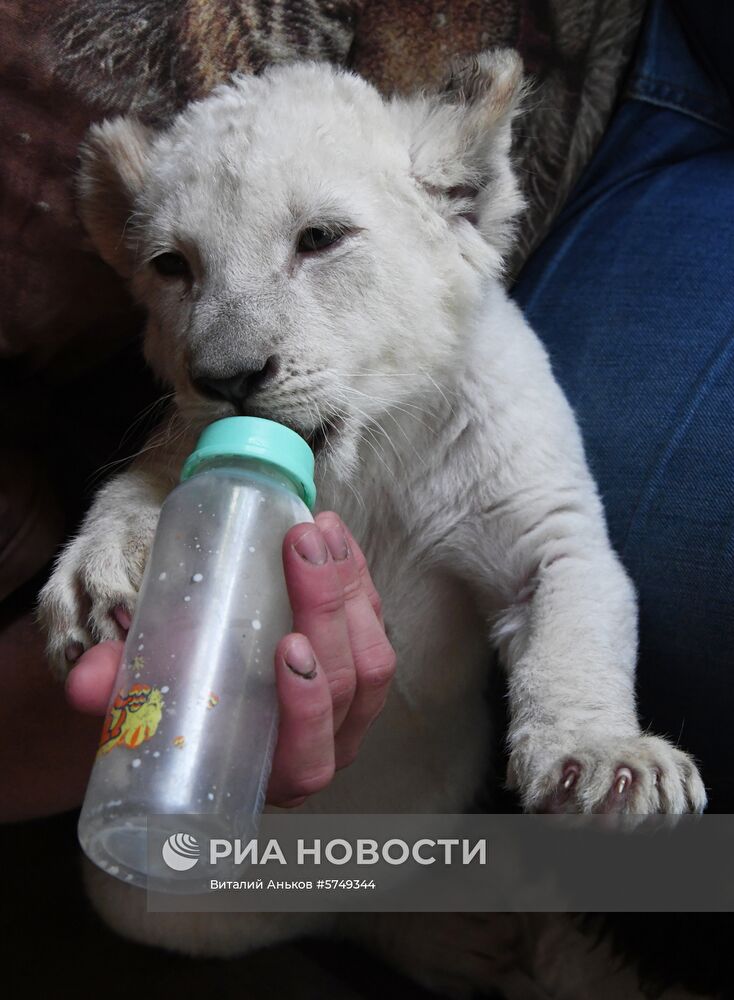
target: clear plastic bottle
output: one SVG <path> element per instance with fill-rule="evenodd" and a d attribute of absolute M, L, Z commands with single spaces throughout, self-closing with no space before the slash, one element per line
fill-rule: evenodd
<path fill-rule="evenodd" d="M 296 523 L 310 521 L 315 495 L 312 452 L 304 440 L 285 426 L 257 418 L 231 417 L 210 424 L 185 463 L 180 483 L 163 505 L 110 703 L 79 822 L 79 840 L 87 856 L 99 867 L 132 885 L 146 886 L 148 877 L 166 878 L 166 870 L 148 871 L 147 835 L 150 817 L 159 814 L 205 815 L 207 836 L 248 839 L 255 835 L 267 785 L 277 730 L 277 698 L 274 673 L 274 647 L 293 628 L 282 563 L 282 541 L 287 530 Z"/>

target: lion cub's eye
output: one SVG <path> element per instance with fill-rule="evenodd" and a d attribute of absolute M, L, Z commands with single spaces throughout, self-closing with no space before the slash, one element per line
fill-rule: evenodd
<path fill-rule="evenodd" d="M 335 228 L 316 227 L 310 227 L 302 231 L 299 237 L 297 248 L 298 252 L 303 253 L 309 253 L 325 249 L 330 246 L 338 242 L 346 234 L 343 230 Z"/>
<path fill-rule="evenodd" d="M 150 262 L 159 275 L 166 277 L 190 277 L 190 268 L 185 258 L 180 254 L 172 252 L 165 252 L 154 257 Z"/>

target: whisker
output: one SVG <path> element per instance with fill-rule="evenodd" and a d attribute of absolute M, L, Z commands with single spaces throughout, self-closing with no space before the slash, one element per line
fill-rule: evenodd
<path fill-rule="evenodd" d="M 142 410 L 125 431 L 120 439 L 119 446 L 122 447 L 140 423 L 154 412 L 158 408 L 169 401 L 175 395 L 175 391 L 166 393 L 146 406 Z"/>
<path fill-rule="evenodd" d="M 426 372 L 424 372 L 425 375 L 430 381 L 439 393 L 443 399 L 445 403 L 449 406 L 450 412 L 453 415 L 453 406 L 449 401 L 445 393 L 433 376 Z"/>
<path fill-rule="evenodd" d="M 362 440 L 369 446 L 374 453 L 376 457 L 386 471 L 393 479 L 396 485 L 398 481 L 394 471 L 387 463 L 384 456 L 380 451 L 379 442 L 372 429 L 375 423 L 374 418 L 352 403 L 351 406 L 353 411 L 363 417 L 365 422 L 362 427 L 364 434 L 370 436 L 363 436 Z M 399 461 L 403 465 L 402 459 L 388 435 L 385 435 L 392 447 Z M 342 411 L 342 415 L 345 415 L 345 411 Z"/>
<path fill-rule="evenodd" d="M 415 419 L 424 426 L 428 428 L 429 426 L 421 421 L 413 414 L 408 411 L 414 409 L 421 413 L 427 414 L 431 413 L 429 409 L 406 401 L 393 401 L 376 395 L 371 393 L 365 393 L 353 387 L 342 384 L 341 387 L 344 391 L 356 394 L 378 403 L 382 403 L 387 408 L 392 408 L 400 410 Z"/>

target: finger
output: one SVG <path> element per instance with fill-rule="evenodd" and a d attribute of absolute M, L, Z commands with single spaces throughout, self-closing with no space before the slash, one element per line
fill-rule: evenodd
<path fill-rule="evenodd" d="M 337 570 L 319 527 L 314 524 L 300 524 L 289 530 L 284 540 L 283 558 L 286 581 L 293 614 L 294 630 L 307 636 L 329 683 L 332 698 L 335 728 L 339 727 L 345 717 L 354 693 L 355 677 L 341 583 Z"/>
<path fill-rule="evenodd" d="M 109 640 L 92 647 L 81 656 L 69 674 L 66 681 L 66 696 L 70 705 L 77 710 L 86 714 L 105 715 L 125 643 L 118 640 Z"/>
<path fill-rule="evenodd" d="M 291 634 L 283 638 L 276 649 L 275 664 L 279 706 L 279 731 L 267 796 L 267 802 L 280 806 L 298 805 L 308 796 L 328 785 L 334 775 L 334 749 L 332 701 L 328 681 L 324 672 L 319 666 L 308 639 L 301 634 Z"/>
<path fill-rule="evenodd" d="M 361 580 L 362 586 L 366 593 L 371 605 L 380 624 L 384 626 L 381 599 L 371 577 L 366 559 L 361 549 L 346 525 L 341 522 Z"/>
<path fill-rule="evenodd" d="M 346 616 L 356 680 L 355 692 L 342 726 L 336 727 L 336 767 L 344 767 L 354 759 L 368 728 L 383 708 L 395 669 L 395 655 L 376 612 L 365 583 L 369 575 L 365 575 L 366 565 L 361 569 L 353 547 L 353 540 L 349 541 L 345 527 L 337 515 L 330 512 L 319 515 L 317 522 L 332 554 L 342 586 Z"/>

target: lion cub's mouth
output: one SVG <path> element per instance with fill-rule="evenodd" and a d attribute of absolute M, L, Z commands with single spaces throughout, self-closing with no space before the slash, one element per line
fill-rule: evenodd
<path fill-rule="evenodd" d="M 323 421 L 306 433 L 300 431 L 316 456 L 329 442 L 333 442 L 334 437 L 338 434 L 340 427 L 340 420 L 336 417 L 331 417 Z"/>
<path fill-rule="evenodd" d="M 315 455 L 322 451 L 329 444 L 333 444 L 343 427 L 343 419 L 335 415 L 324 418 L 317 424 L 309 428 L 304 422 L 289 418 L 265 408 L 253 406 L 238 410 L 229 405 L 224 405 L 212 413 L 207 415 L 207 422 L 230 416 L 249 416 L 258 417 L 280 423 L 294 431 L 308 443 Z"/>

